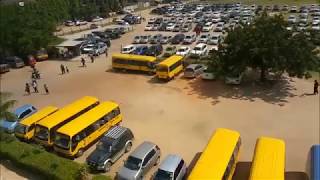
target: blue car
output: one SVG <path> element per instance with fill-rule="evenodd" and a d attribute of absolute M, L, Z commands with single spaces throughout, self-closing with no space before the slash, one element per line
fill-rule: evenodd
<path fill-rule="evenodd" d="M 135 49 L 134 54 L 139 55 L 145 55 L 148 50 L 148 46 L 144 45 L 136 47 L 136 51 Z"/>
<path fill-rule="evenodd" d="M 4 119 L 0 120 L 0 128 L 9 133 L 13 133 L 15 128 L 20 120 L 21 120 L 31 115 L 36 112 L 37 112 L 37 109 L 33 106 L 29 104 L 27 104 L 17 108 L 14 112 L 14 113 L 16 117 L 15 119 Z"/>

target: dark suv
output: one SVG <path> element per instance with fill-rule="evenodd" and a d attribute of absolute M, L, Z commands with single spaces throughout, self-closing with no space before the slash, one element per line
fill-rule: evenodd
<path fill-rule="evenodd" d="M 96 148 L 87 158 L 87 163 L 92 169 L 107 172 L 110 170 L 112 164 L 116 162 L 123 154 L 130 151 L 132 146 L 132 142 L 134 137 L 132 132 L 130 129 L 120 126 L 115 126 L 106 133 L 101 139 L 98 143 Z"/>

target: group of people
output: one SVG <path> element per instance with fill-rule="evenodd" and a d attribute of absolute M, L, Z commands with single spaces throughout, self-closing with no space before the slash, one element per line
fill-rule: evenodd
<path fill-rule="evenodd" d="M 60 66 L 61 72 L 62 74 L 69 73 L 69 71 L 68 67 L 63 65 L 62 63 Z"/>
<path fill-rule="evenodd" d="M 32 79 L 31 85 L 28 83 L 25 84 L 25 90 L 26 94 L 30 95 L 31 93 L 31 87 L 33 88 L 34 92 L 35 93 L 39 93 L 38 86 L 37 78 L 38 79 L 40 79 L 40 74 L 38 70 L 34 67 L 33 68 L 32 74 L 31 81 Z M 47 84 L 43 84 L 44 90 L 46 94 L 49 94 L 49 90 Z"/>
<path fill-rule="evenodd" d="M 81 61 L 82 67 L 86 67 L 86 61 L 83 56 L 82 58 L 81 56 Z M 88 56 L 90 59 L 92 64 L 93 62 L 94 64 L 95 58 L 93 54 L 89 54 Z"/>

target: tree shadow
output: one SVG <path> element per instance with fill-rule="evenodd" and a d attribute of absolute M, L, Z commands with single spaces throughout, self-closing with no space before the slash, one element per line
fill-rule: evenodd
<path fill-rule="evenodd" d="M 1 164 L 9 170 L 14 172 L 18 175 L 22 177 L 26 178 L 30 180 L 40 180 L 45 178 L 40 175 L 38 174 L 33 174 L 32 172 L 24 170 L 24 169 L 19 167 L 19 166 L 14 165 L 13 163 L 8 160 L 1 159 Z M 4 179 L 6 179 L 5 177 Z"/>
<path fill-rule="evenodd" d="M 187 90 L 189 95 L 198 95 L 202 99 L 211 99 L 213 105 L 220 103 L 219 98 L 228 98 L 248 101 L 253 102 L 258 99 L 262 100 L 268 103 L 275 104 L 281 106 L 285 105 L 288 101 L 287 100 L 288 97 L 294 97 L 298 95 L 293 94 L 292 91 L 297 89 L 290 83 L 294 81 L 285 78 L 275 81 L 268 81 L 265 83 L 261 83 L 258 81 L 244 81 L 239 85 L 226 85 L 223 81 L 219 80 L 213 81 L 204 81 L 199 78 L 189 82 L 189 87 Z"/>

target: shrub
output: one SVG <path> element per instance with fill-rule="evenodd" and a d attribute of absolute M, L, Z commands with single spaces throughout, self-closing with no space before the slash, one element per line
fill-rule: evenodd
<path fill-rule="evenodd" d="M 6 159 L 11 161 L 17 166 L 22 168 L 33 172 L 48 179 L 72 180 L 75 179 L 85 179 L 86 174 L 86 168 L 81 164 L 75 162 L 71 160 L 60 157 L 39 148 L 35 146 L 18 141 L 12 136 L 4 133 L 0 131 L 0 155 L 2 159 Z"/>

